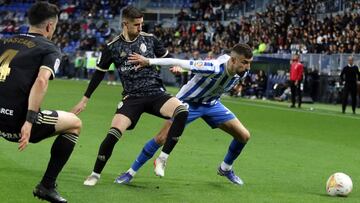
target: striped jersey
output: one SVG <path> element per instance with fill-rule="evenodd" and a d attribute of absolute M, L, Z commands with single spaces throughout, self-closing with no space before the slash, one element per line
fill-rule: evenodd
<path fill-rule="evenodd" d="M 187 102 L 202 104 L 212 105 L 216 104 L 222 94 L 231 90 L 238 83 L 240 79 L 245 77 L 246 74 L 242 77 L 236 74 L 234 76 L 230 76 L 227 71 L 226 68 L 227 61 L 230 59 L 230 55 L 223 55 L 214 60 L 189 60 L 190 70 L 195 74 L 191 80 L 185 85 L 181 89 L 176 96 L 178 98 L 182 101 Z"/>

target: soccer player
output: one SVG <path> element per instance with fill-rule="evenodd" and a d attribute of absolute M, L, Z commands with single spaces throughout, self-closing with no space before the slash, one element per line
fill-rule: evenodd
<path fill-rule="evenodd" d="M 196 75 L 184 86 L 180 90 L 177 97 L 188 106 L 189 114 L 186 124 L 190 123 L 196 119 L 201 117 L 211 128 L 219 128 L 229 134 L 234 138 L 231 142 L 227 153 L 224 160 L 218 168 L 218 174 L 227 178 L 234 184 L 242 185 L 243 181 L 239 177 L 235 175 L 232 169 L 232 165 L 234 161 L 240 154 L 250 137 L 250 133 L 231 111 L 224 106 L 220 101 L 220 97 L 223 93 L 231 90 L 240 80 L 246 76 L 252 61 L 252 52 L 250 47 L 245 44 L 237 44 L 232 49 L 230 56 L 225 54 L 219 57 L 215 60 L 182 60 L 169 58 L 161 59 L 149 59 L 135 53 L 129 57 L 129 62 L 138 64 L 137 68 L 144 67 L 151 65 L 166 65 L 179 66 L 192 72 Z M 146 144 L 138 157 L 129 170 L 118 177 L 118 179 L 124 180 L 120 183 L 129 183 L 142 165 L 153 156 L 162 143 L 172 140 L 166 139 L 168 130 L 172 120 L 167 120 L 162 129 L 155 138 L 157 144 L 150 145 L 151 141 Z M 161 154 L 155 161 L 155 174 L 161 177 L 164 176 L 164 172 L 166 163 L 169 153 L 162 150 Z M 174 67 L 171 71 L 176 72 L 180 71 L 179 67 Z M 171 143 L 173 148 L 176 143 Z"/>
<path fill-rule="evenodd" d="M 187 108 L 176 98 L 166 93 L 158 71 L 155 66 L 148 66 L 147 68 L 136 70 L 136 66 L 128 62 L 128 55 L 134 52 L 141 53 L 148 57 L 164 57 L 168 55 L 168 51 L 163 46 L 152 34 L 141 32 L 143 21 L 143 14 L 136 8 L 132 6 L 127 6 L 123 11 L 122 17 L 123 21 L 122 23 L 123 29 L 122 33 L 106 46 L 102 52 L 101 56 L 97 65 L 97 69 L 83 97 L 77 105 L 73 108 L 72 112 L 78 114 L 84 109 L 90 97 L 103 78 L 111 63 L 114 63 L 119 73 L 124 91 L 122 100 L 118 105 L 117 109 L 112 121 L 110 129 L 100 146 L 97 158 L 92 172 L 84 182 L 84 185 L 90 186 L 94 186 L 100 178 L 100 175 L 111 155 L 115 145 L 125 131 L 133 129 L 136 125 L 140 117 L 145 112 L 163 118 L 172 118 L 173 122 L 169 130 L 169 134 L 168 139 L 172 139 L 176 143 L 184 129 L 188 113 Z M 172 150 L 171 145 L 164 145 L 164 151 L 169 152 Z"/>
<path fill-rule="evenodd" d="M 33 195 L 41 199 L 53 202 L 67 202 L 56 190 L 56 182 L 57 177 L 69 158 L 77 141 L 81 127 L 81 121 L 77 116 L 72 113 L 62 111 L 44 110 L 40 111 L 40 107 L 47 90 L 48 84 L 48 80 L 55 77 L 54 73 L 60 64 L 61 52 L 51 40 L 57 24 L 59 10 L 55 5 L 44 2 L 37 2 L 28 10 L 28 19 L 30 24 L 29 33 L 0 40 L 0 136 L 9 141 L 19 143 L 18 148 L 21 152 L 27 147 L 28 143 L 37 143 L 58 133 L 58 135 L 53 144 L 51 150 L 51 157 L 44 175 L 42 179 L 33 191 Z"/>

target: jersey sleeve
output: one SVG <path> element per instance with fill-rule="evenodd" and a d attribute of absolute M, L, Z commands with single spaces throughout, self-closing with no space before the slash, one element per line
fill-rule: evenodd
<path fill-rule="evenodd" d="M 160 42 L 155 36 L 154 38 L 154 50 L 155 56 L 159 58 L 163 58 L 167 56 L 169 52 L 168 51 L 164 46 L 162 42 Z"/>
<path fill-rule="evenodd" d="M 221 72 L 225 71 L 225 66 L 224 64 L 220 64 L 218 61 L 214 60 L 185 60 L 170 58 L 155 59 L 157 58 L 153 59 L 149 59 L 149 60 L 150 65 L 154 65 L 175 66 L 179 66 L 184 69 L 189 70 L 190 70 L 194 73 L 197 73 L 205 75 L 217 74 Z"/>
<path fill-rule="evenodd" d="M 112 54 L 108 46 L 106 46 L 102 51 L 99 57 L 98 58 L 97 65 L 96 69 L 103 72 L 107 72 L 110 66 L 113 62 L 112 58 Z"/>
<path fill-rule="evenodd" d="M 55 74 L 57 71 L 60 65 L 62 55 L 60 51 L 57 47 L 53 46 L 47 50 L 47 54 L 44 55 L 40 68 L 44 68 L 49 70 L 50 71 L 52 75 L 50 79 L 51 79 L 55 78 Z"/>

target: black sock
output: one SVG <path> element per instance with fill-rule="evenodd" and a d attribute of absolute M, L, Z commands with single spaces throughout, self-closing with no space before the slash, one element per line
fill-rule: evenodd
<path fill-rule="evenodd" d="M 101 144 L 99 150 L 95 165 L 93 171 L 96 173 L 100 174 L 105 166 L 108 159 L 110 158 L 115 145 L 118 141 L 121 138 L 122 134 L 119 129 L 112 127 L 108 132 L 107 136 L 106 137 Z"/>
<path fill-rule="evenodd" d="M 63 133 L 65 134 L 60 134 L 55 140 L 52 146 L 51 151 L 51 157 L 46 171 L 41 181 L 41 184 L 45 186 L 47 188 L 54 188 L 55 186 L 55 182 L 58 175 L 69 158 L 73 150 L 78 138 L 78 135 L 71 133 Z"/>
<path fill-rule="evenodd" d="M 169 130 L 167 139 L 162 150 L 165 153 L 169 155 L 177 143 L 185 127 L 188 115 L 188 111 L 186 107 L 182 105 L 179 105 L 175 110 L 173 118 L 173 122 Z"/>

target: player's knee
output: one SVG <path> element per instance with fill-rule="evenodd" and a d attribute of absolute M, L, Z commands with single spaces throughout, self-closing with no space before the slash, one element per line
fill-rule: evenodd
<path fill-rule="evenodd" d="M 160 132 L 160 133 L 156 135 L 154 139 L 155 139 L 155 142 L 159 145 L 164 145 L 166 141 L 167 137 L 167 135 L 169 134 L 165 133 Z"/>
<path fill-rule="evenodd" d="M 71 118 L 71 126 L 69 130 L 67 130 L 68 133 L 72 133 L 78 135 L 78 137 L 81 131 L 82 126 L 82 122 L 80 118 L 78 118 L 75 114 L 71 113 L 70 120 Z"/>
<path fill-rule="evenodd" d="M 250 132 L 247 130 L 245 130 L 242 134 L 242 140 L 245 144 L 246 143 L 249 141 L 250 137 Z"/>
<path fill-rule="evenodd" d="M 175 110 L 173 114 L 173 118 L 174 120 L 176 119 L 181 120 L 185 122 L 187 119 L 189 113 L 187 107 L 184 105 L 179 105 Z"/>

